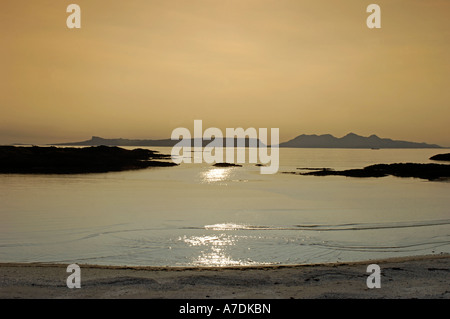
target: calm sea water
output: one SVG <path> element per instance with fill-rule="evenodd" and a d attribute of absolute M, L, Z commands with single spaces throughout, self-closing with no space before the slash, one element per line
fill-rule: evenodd
<path fill-rule="evenodd" d="M 364 150 L 342 149 L 280 149 L 280 172 L 274 175 L 260 175 L 258 167 L 250 164 L 234 168 L 216 168 L 209 164 L 183 164 L 177 167 L 160 168 L 100 174 L 68 175 L 0 175 L 0 262 L 44 262 L 117 265 L 182 266 L 212 266 L 290 264 L 363 260 L 387 257 L 450 253 L 450 183 L 391 177 L 358 179 L 339 176 L 316 177 L 281 174 L 301 167 L 360 168 L 369 164 L 403 162 L 427 163 L 429 157 L 443 150 Z M 153 148 L 169 155 L 171 148 Z"/>

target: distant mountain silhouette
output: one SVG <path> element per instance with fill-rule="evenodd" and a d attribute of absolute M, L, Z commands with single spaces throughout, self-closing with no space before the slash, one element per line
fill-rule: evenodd
<path fill-rule="evenodd" d="M 108 146 L 167 146 L 172 147 L 181 141 L 178 140 L 164 139 L 159 140 L 143 139 L 145 140 L 135 139 L 125 139 L 121 138 L 111 139 L 107 139 L 95 136 L 91 136 L 93 137 L 89 140 L 79 142 L 59 143 L 50 145 L 65 146 L 99 146 L 101 145 Z M 258 142 L 262 144 L 258 139 L 253 139 L 245 138 L 243 142 L 247 148 L 249 143 L 256 146 Z M 186 139 L 178 146 L 194 146 L 194 139 Z M 224 147 L 228 141 L 228 143 L 232 142 L 233 138 L 223 138 L 223 145 Z M 211 143 L 211 140 L 202 140 L 202 146 L 204 147 Z M 234 138 L 234 145 L 236 146 L 239 139 Z"/>
<path fill-rule="evenodd" d="M 302 148 L 370 148 L 374 149 L 389 148 L 442 148 L 441 145 L 422 143 L 394 140 L 386 138 L 381 138 L 375 135 L 364 137 L 353 133 L 349 133 L 343 137 L 337 138 L 330 134 L 318 135 L 310 135 L 302 134 L 291 140 L 279 144 L 279 147 Z M 102 145 L 107 146 L 165 146 L 172 147 L 181 141 L 177 140 L 165 139 L 156 140 L 148 139 L 125 139 L 121 138 L 107 139 L 101 137 L 93 136 L 90 140 L 75 142 L 51 144 L 51 145 L 68 146 L 98 146 Z M 253 145 L 262 144 L 259 140 L 246 138 L 244 143 L 247 148 L 250 141 Z M 178 146 L 193 146 L 194 139 L 188 139 Z M 203 148 L 212 142 L 209 140 L 202 140 Z M 223 144 L 225 147 L 227 140 L 229 143 L 232 138 L 223 138 Z M 238 139 L 234 137 L 234 145 L 237 145 Z"/>
<path fill-rule="evenodd" d="M 90 140 L 75 142 L 61 143 L 53 144 L 51 145 L 72 146 L 97 146 L 101 145 L 108 146 L 171 146 L 175 145 L 178 141 L 173 141 L 169 139 L 153 140 L 124 139 L 123 138 L 107 139 L 101 137 L 93 136 Z"/>
<path fill-rule="evenodd" d="M 341 138 L 337 138 L 330 134 L 320 135 L 307 135 L 303 134 L 289 141 L 279 144 L 279 147 L 304 148 L 370 148 L 374 149 L 389 148 L 442 148 L 441 146 L 434 144 L 421 143 L 395 140 L 385 138 L 381 138 L 375 135 L 372 135 L 368 137 L 364 137 L 353 133 L 350 133 Z"/>

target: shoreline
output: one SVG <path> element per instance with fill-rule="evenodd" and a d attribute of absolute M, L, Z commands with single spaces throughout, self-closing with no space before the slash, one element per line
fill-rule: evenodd
<path fill-rule="evenodd" d="M 439 254 L 423 255 L 372 259 L 356 261 L 328 262 L 320 263 L 294 264 L 253 265 L 231 266 L 150 266 L 116 265 L 84 264 L 78 263 L 79 266 L 86 269 L 99 269 L 122 270 L 134 270 L 157 271 L 209 271 L 232 270 L 266 270 L 290 268 L 319 267 L 319 266 L 328 267 L 362 265 L 385 263 L 394 262 L 402 263 L 402 262 L 426 260 L 443 259 L 450 258 L 450 253 L 441 253 Z M 46 267 L 65 268 L 71 263 L 35 262 L 0 262 L 0 269 L 3 267 Z"/>
<path fill-rule="evenodd" d="M 383 298 L 394 299 L 450 299 L 450 254 L 441 254 L 368 260 L 364 261 L 313 264 L 216 267 L 160 267 L 138 266 L 111 266 L 79 264 L 81 271 L 81 289 L 69 289 L 66 285 L 67 277 L 71 274 L 66 272 L 67 264 L 35 263 L 0 263 L 0 299 L 18 298 L 31 299 L 65 298 L 88 299 L 94 298 L 119 299 L 129 298 L 140 299 L 209 299 L 347 299 Z M 369 275 L 366 268 L 370 264 L 378 264 L 381 269 L 381 289 L 368 289 L 366 282 Z"/>

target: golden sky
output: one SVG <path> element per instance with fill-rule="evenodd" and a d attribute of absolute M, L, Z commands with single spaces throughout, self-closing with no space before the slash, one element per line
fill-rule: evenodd
<path fill-rule="evenodd" d="M 194 119 L 202 119 L 204 127 L 257 127 L 280 127 L 280 140 L 285 141 L 301 134 L 332 134 L 339 137 L 351 132 L 366 136 L 373 134 L 384 137 L 450 146 L 450 1 L 446 0 L 320 0 L 133 0 L 127 1 L 65 0 L 4 0 L 0 12 L 0 111 L 0 143 L 46 143 L 85 140 L 94 135 L 110 138 L 168 138 L 176 127 L 192 128 Z M 81 29 L 68 29 L 66 25 L 66 8 L 71 2 L 81 6 Z M 382 29 L 368 29 L 366 7 L 373 2 L 381 6 Z"/>

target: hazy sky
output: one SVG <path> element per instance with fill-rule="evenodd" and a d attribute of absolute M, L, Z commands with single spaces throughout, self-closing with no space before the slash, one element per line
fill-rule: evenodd
<path fill-rule="evenodd" d="M 280 140 L 284 141 L 300 134 L 332 134 L 339 137 L 351 132 L 366 136 L 376 134 L 382 137 L 450 145 L 450 0 L 341 0 L 137 0 L 125 1 L 69 0 L 32 1 L 26 0 L 3 0 L 0 12 L 0 80 L 0 143 L 45 143 L 84 140 L 94 135 L 110 138 L 169 138 L 173 129 L 180 126 L 192 128 L 194 119 L 201 119 L 205 127 L 280 127 Z M 82 29 L 68 29 L 66 25 L 66 8 L 71 2 L 81 6 Z M 380 4 L 382 12 L 382 29 L 368 29 L 366 7 L 372 3 Z"/>

